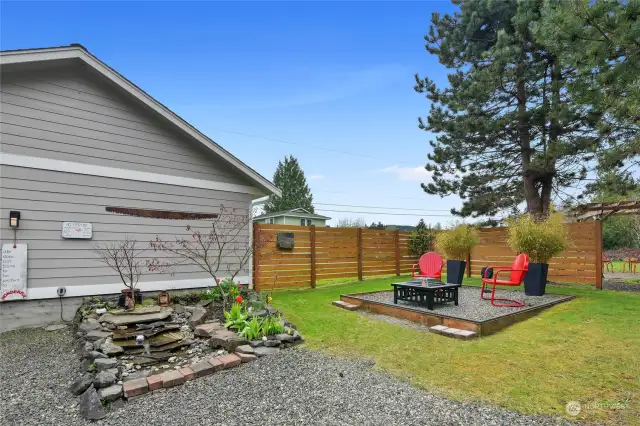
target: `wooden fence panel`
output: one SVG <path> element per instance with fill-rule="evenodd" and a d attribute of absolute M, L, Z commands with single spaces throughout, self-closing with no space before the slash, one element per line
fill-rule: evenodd
<path fill-rule="evenodd" d="M 322 228 L 287 225 L 273 225 L 255 224 L 253 232 L 267 238 L 270 243 L 258 250 L 253 259 L 255 288 L 264 290 L 285 288 L 314 287 L 317 280 L 345 278 L 363 279 L 371 276 L 408 274 L 419 257 L 409 254 L 409 240 L 412 232 L 346 228 Z M 549 280 L 590 284 L 601 288 L 602 272 L 600 260 L 602 239 L 600 222 L 569 223 L 570 247 L 558 256 L 550 260 Z M 483 266 L 510 266 L 516 254 L 507 245 L 507 228 L 479 228 L 480 242 L 468 256 L 468 274 L 479 275 Z M 276 243 L 278 232 L 290 232 L 294 234 L 294 249 L 278 249 Z"/>

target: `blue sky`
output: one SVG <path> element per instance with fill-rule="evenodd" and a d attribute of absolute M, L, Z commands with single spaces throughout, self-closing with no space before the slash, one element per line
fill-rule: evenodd
<path fill-rule="evenodd" d="M 443 1 L 425 2 L 113 2 L 1 2 L 0 49 L 53 46 L 79 43 L 269 179 L 286 153 L 296 155 L 304 169 L 319 213 L 335 218 L 359 217 L 388 224 L 415 224 L 421 216 L 429 223 L 452 221 L 446 210 L 460 203 L 456 196 L 443 199 L 425 194 L 419 184 L 430 179 L 423 168 L 431 136 L 417 128 L 417 116 L 428 114 L 428 100 L 413 91 L 414 73 L 426 75 L 440 83 L 446 82 L 446 70 L 425 50 L 423 37 L 428 31 L 431 12 L 452 12 L 451 3 Z M 355 156 L 315 149 L 314 146 L 362 154 Z M 382 209 L 330 206 L 324 204 L 376 206 Z"/>

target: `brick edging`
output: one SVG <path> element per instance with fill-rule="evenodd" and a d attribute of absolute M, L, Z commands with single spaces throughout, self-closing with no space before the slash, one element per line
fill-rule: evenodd
<path fill-rule="evenodd" d="M 254 361 L 258 358 L 240 357 L 236 354 L 221 355 L 223 356 L 210 357 L 187 366 L 178 369 L 170 370 L 144 378 L 135 379 L 123 383 L 123 391 L 125 399 L 145 394 L 155 390 L 181 385 L 187 381 L 212 374 L 218 371 L 235 367 L 243 363 Z"/>

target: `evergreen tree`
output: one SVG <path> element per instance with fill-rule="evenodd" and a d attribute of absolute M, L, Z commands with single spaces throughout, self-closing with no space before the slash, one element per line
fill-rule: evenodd
<path fill-rule="evenodd" d="M 626 161 L 636 165 L 640 151 L 640 48 L 640 0 L 607 0 L 603 1 L 581 0 L 546 0 L 542 20 L 534 26 L 537 35 L 557 55 L 576 69 L 576 77 L 568 87 L 574 95 L 574 101 L 583 104 L 602 117 L 597 126 L 600 137 L 606 138 L 606 148 L 600 152 L 600 165 L 604 170 L 621 169 Z"/>
<path fill-rule="evenodd" d="M 449 77 L 449 87 L 440 90 L 431 79 L 416 77 L 416 89 L 432 102 L 427 122 L 419 119 L 419 127 L 437 135 L 426 167 L 432 174 L 432 182 L 422 185 L 426 193 L 442 196 L 456 194 L 463 200 L 462 209 L 452 209 L 453 214 L 476 217 L 507 210 L 525 201 L 528 213 L 547 214 L 554 195 L 562 197 L 565 188 L 574 186 L 585 177 L 601 140 L 590 133 L 599 117 L 586 107 L 575 106 L 566 84 L 573 78 L 574 70 L 535 39 L 531 26 L 541 17 L 542 0 L 501 1 L 485 0 L 454 0 L 461 10 L 451 15 L 433 14 L 429 34 L 425 37 L 427 51 L 438 56 L 440 63 L 453 70 Z"/>
<path fill-rule="evenodd" d="M 433 242 L 435 237 L 431 230 L 429 226 L 429 229 L 422 218 L 417 225 L 415 231 L 411 235 L 408 243 L 408 247 L 410 254 L 419 256 L 433 249 Z"/>
<path fill-rule="evenodd" d="M 302 208 L 314 214 L 313 198 L 310 190 L 307 184 L 306 179 L 297 159 L 291 155 L 285 157 L 284 162 L 280 161 L 274 174 L 273 183 L 282 191 L 282 197 L 272 195 L 269 199 L 265 206 L 265 213 L 269 213 L 297 208 Z"/>

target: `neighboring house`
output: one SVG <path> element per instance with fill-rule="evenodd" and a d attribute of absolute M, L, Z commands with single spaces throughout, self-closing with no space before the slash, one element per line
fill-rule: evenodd
<path fill-rule="evenodd" d="M 332 218 L 311 213 L 302 208 L 297 208 L 284 211 L 274 212 L 254 217 L 254 222 L 266 224 L 299 225 L 297 226 L 309 226 L 314 225 L 320 227 L 326 226 L 326 221 Z"/>
<path fill-rule="evenodd" d="M 5 244 L 14 244 L 14 230 L 9 227 L 10 211 L 20 211 L 20 224 L 15 235 L 17 244 L 28 244 L 28 280 L 27 299 L 57 298 L 58 287 L 66 287 L 66 297 L 118 293 L 123 287 L 115 272 L 96 260 L 92 249 L 96 244 L 122 239 L 127 235 L 145 246 L 157 235 L 170 242 L 179 236 L 186 236 L 185 225 L 207 227 L 207 221 L 173 219 L 161 212 L 215 214 L 223 206 L 247 214 L 253 199 L 280 192 L 273 184 L 79 45 L 61 47 L 0 52 L 1 79 L 0 176 L 1 203 L 0 218 L 0 240 Z M 211 277 L 197 268 L 184 265 L 173 274 L 144 273 L 138 287 L 143 291 L 211 286 Z M 62 239 L 61 228 L 64 221 L 90 223 L 92 227 L 92 239 Z M 159 212 L 160 218 L 113 213 L 113 207 Z M 249 268 L 238 275 L 241 282 L 250 282 Z M 0 303 L 0 309 L 26 301 Z M 245 236 L 249 239 L 251 227 L 247 226 Z"/>

